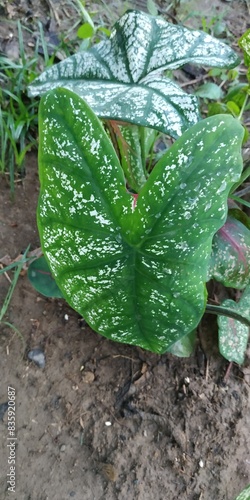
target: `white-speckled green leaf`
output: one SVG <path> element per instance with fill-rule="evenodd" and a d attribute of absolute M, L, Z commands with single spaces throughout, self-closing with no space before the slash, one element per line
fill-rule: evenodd
<path fill-rule="evenodd" d="M 42 246 L 56 281 L 70 305 L 79 312 L 96 331 L 113 340 L 137 345 L 159 353 L 165 352 L 171 345 L 196 327 L 205 309 L 206 299 L 205 285 L 214 233 L 225 223 L 228 192 L 233 183 L 238 179 L 242 169 L 242 163 L 240 151 L 243 129 L 237 120 L 225 115 L 212 117 L 197 124 L 180 137 L 157 164 L 139 193 L 136 206 L 133 197 L 127 193 L 123 171 L 111 144 L 101 124 L 90 108 L 75 94 L 65 89 L 57 89 L 43 97 L 40 108 L 39 166 L 41 185 L 38 213 L 38 223 Z"/>
<path fill-rule="evenodd" d="M 219 349 L 221 354 L 229 361 L 235 362 L 239 364 L 243 364 L 249 335 L 249 327 L 237 320 L 224 316 L 218 316 L 219 338 Z M 232 309 L 249 319 L 250 319 L 250 287 L 248 284 L 239 302 L 237 303 L 230 299 L 226 300 L 221 304 L 223 307 Z"/>
<path fill-rule="evenodd" d="M 206 34 L 198 31 L 191 31 L 183 27 L 170 24 L 163 19 L 154 17 L 138 11 L 128 11 L 115 25 L 111 33 L 110 39 L 98 44 L 87 51 L 79 53 L 49 68 L 30 85 L 29 89 L 30 95 L 35 96 L 57 87 L 66 87 L 85 99 L 99 117 L 106 119 L 118 120 L 157 129 L 174 137 L 181 135 L 184 130 L 198 121 L 199 117 L 198 105 L 196 97 L 185 93 L 173 82 L 164 76 L 163 72 L 167 69 L 174 69 L 188 63 L 222 67 L 233 67 L 239 63 L 237 55 L 228 46 Z"/>
<path fill-rule="evenodd" d="M 250 78 L 250 29 L 248 29 L 242 36 L 239 40 L 239 45 L 243 51 L 244 55 L 244 60 L 245 64 L 248 68 L 247 77 L 248 75 L 248 81 Z"/>
<path fill-rule="evenodd" d="M 229 216 L 226 222 L 220 230 L 215 234 L 213 242 L 210 270 L 210 276 L 222 283 L 227 287 L 242 289 L 246 287 L 249 281 L 250 271 L 250 230 L 238 220 L 231 216 Z"/>

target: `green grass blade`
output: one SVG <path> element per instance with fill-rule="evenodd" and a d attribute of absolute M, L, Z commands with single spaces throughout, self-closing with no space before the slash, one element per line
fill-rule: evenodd
<path fill-rule="evenodd" d="M 21 271 L 23 266 L 24 262 L 26 262 L 26 256 L 29 250 L 30 246 L 30 244 L 25 251 L 23 257 L 18 263 L 13 279 L 6 296 L 4 302 L 0 311 L 0 322 L 1 322 L 8 309 L 10 301 L 12 296 L 19 277 Z"/>

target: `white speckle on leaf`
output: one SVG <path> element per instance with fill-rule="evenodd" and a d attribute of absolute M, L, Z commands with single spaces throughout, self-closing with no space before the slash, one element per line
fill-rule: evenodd
<path fill-rule="evenodd" d="M 92 154 L 96 156 L 98 158 L 99 158 L 99 154 L 97 153 L 99 153 L 100 145 L 100 140 L 96 140 L 93 138 L 91 142 L 90 150 Z"/>

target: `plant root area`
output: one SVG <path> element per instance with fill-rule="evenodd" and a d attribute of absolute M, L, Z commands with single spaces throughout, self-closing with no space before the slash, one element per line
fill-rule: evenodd
<path fill-rule="evenodd" d="M 218 354 L 216 318 L 207 315 L 199 327 L 199 338 L 195 352 L 189 359 L 181 359 L 168 354 L 159 356 L 135 347 L 112 342 L 95 333 L 64 301 L 47 299 L 36 292 L 29 283 L 26 272 L 22 271 L 3 321 L 10 323 L 18 332 L 0 323 L 0 499 L 27 500 L 177 500 L 233 500 L 250 481 L 250 348 L 243 367 L 232 366 L 228 372 L 228 362 Z M 36 153 L 30 153 L 26 160 L 26 177 L 16 184 L 14 202 L 10 196 L 10 190 L 4 177 L 0 177 L 0 259 L 7 254 L 13 259 L 28 247 L 33 251 L 40 246 L 36 225 L 36 210 L 39 187 Z M 9 454 L 8 408 L 8 386 L 15 389 L 15 492 L 8 492 Z M 245 2 L 213 2 L 228 10 L 231 21 L 229 28 L 235 28 L 240 36 L 246 27 L 247 6 Z M 27 354 L 38 347 L 45 356 L 45 368 L 40 368 Z M 6 274 L 0 274 L 0 305 L 4 302 L 10 284 Z M 211 2 L 196 2 L 196 9 L 202 10 L 201 4 L 211 7 Z M 51 3 L 59 13 L 58 2 Z M 186 2 L 181 3 L 182 8 L 188 7 Z M 233 21 L 242 19 L 241 25 Z M 8 277 L 14 278 L 11 270 Z"/>

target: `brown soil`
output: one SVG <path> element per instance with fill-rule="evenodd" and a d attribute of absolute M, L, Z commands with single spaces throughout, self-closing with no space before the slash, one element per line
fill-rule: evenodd
<path fill-rule="evenodd" d="M 8 445 L 7 412 L 0 420 L 1 443 L 0 464 L 0 500 L 8 498 L 15 500 L 64 500 L 72 498 L 76 500 L 232 500 L 250 481 L 250 351 L 243 368 L 233 367 L 226 381 L 224 379 L 228 363 L 219 356 L 216 346 L 216 325 L 213 317 L 206 318 L 200 327 L 200 340 L 194 355 L 188 359 L 179 359 L 169 354 L 158 356 L 141 349 L 109 341 L 94 332 L 61 300 L 49 300 L 36 293 L 24 273 L 19 279 L 5 319 L 21 331 L 26 348 L 23 356 L 23 341 L 8 326 L 0 325 L 0 405 L 8 401 L 8 385 L 16 389 L 16 492 L 7 492 L 7 481 L 9 449 Z M 26 176 L 22 183 L 17 184 L 14 203 L 10 198 L 10 189 L 2 178 L 0 187 L 0 257 L 8 253 L 13 259 L 30 244 L 32 249 L 39 247 L 35 213 L 39 187 L 38 182 L 36 154 L 28 156 L 26 163 Z M 46 356 L 45 368 L 41 369 L 27 358 L 27 352 L 34 347 L 42 348 Z M 5 276 L 0 274 L 0 305 L 4 301 L 9 285 Z M 236 4 L 242 14 L 246 12 L 244 2 Z"/>

